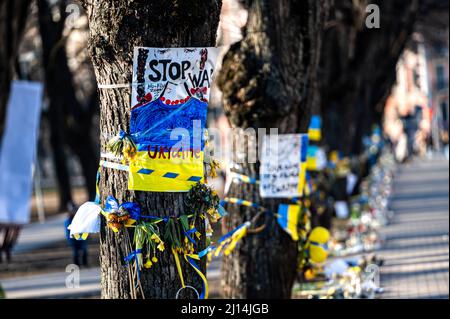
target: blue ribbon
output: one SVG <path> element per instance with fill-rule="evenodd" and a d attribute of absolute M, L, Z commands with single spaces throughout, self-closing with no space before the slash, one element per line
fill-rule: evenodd
<path fill-rule="evenodd" d="M 136 260 L 137 276 L 137 280 L 140 280 L 141 276 L 140 268 L 139 263 L 138 255 L 141 254 L 142 254 L 142 250 L 140 249 L 137 250 L 132 252 L 127 256 L 124 259 L 127 265 L 131 263 L 134 259 Z M 136 283 L 136 288 L 138 285 L 138 283 Z"/>
<path fill-rule="evenodd" d="M 140 204 L 129 202 L 128 202 L 121 205 L 119 206 L 122 207 L 130 214 L 131 219 L 138 221 L 141 219 L 141 209 L 139 205 Z"/>
<path fill-rule="evenodd" d="M 198 253 L 199 258 L 203 258 L 204 257 L 210 252 L 216 249 L 216 247 L 212 246 L 209 247 Z"/>
<path fill-rule="evenodd" d="M 190 242 L 194 244 L 194 246 L 197 246 L 197 244 L 195 240 L 190 236 L 195 233 L 198 230 L 195 228 L 192 229 L 184 232 L 186 237 L 187 237 Z"/>
<path fill-rule="evenodd" d="M 119 134 L 119 138 L 122 140 L 126 137 L 130 135 L 125 132 L 126 131 L 121 130 Z"/>

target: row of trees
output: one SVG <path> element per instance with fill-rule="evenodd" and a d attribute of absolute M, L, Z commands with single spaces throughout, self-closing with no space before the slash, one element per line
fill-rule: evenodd
<path fill-rule="evenodd" d="M 22 80 L 36 80 L 45 81 L 47 107 L 44 111 L 43 119 L 48 126 L 49 134 L 49 139 L 59 192 L 59 211 L 66 211 L 73 203 L 70 171 L 68 165 L 68 150 L 76 156 L 82 169 L 83 176 L 86 180 L 87 190 L 90 197 L 95 196 L 95 180 L 98 164 L 97 137 L 93 135 L 92 123 L 98 112 L 97 92 L 87 92 L 88 96 L 81 98 L 76 94 L 80 91 L 74 83 L 74 76 L 69 66 L 68 54 L 66 49 L 69 36 L 66 21 L 66 8 L 68 3 L 64 1 L 51 2 L 46 0 L 5 0 L 0 3 L 0 34 L 3 45 L 0 49 L 0 136 L 2 135 L 11 80 L 15 79 Z M 20 53 L 31 48 L 36 50 L 32 61 L 27 61 L 28 65 L 24 67 L 20 60 Z M 33 36 L 39 37 L 37 46 L 32 43 L 24 43 L 25 39 L 31 42 L 37 40 Z M 87 81 L 92 81 L 88 76 Z"/>
<path fill-rule="evenodd" d="M 280 133 L 306 133 L 312 114 L 321 114 L 324 120 L 324 146 L 331 150 L 337 150 L 348 156 L 357 155 L 362 151 L 362 136 L 368 134 L 373 124 L 381 124 L 383 108 L 395 79 L 396 64 L 420 16 L 435 5 L 442 5 L 443 1 L 419 0 L 405 1 L 329 0 L 243 0 L 242 5 L 250 12 L 242 40 L 232 46 L 224 59 L 218 82 L 223 95 L 223 106 L 232 126 L 239 128 L 277 127 Z M 89 49 L 98 84 L 130 83 L 132 79 L 132 56 L 134 46 L 163 47 L 202 47 L 215 45 L 221 10 L 222 0 L 187 1 L 169 0 L 117 0 L 96 2 L 81 0 L 90 23 Z M 248 236 L 233 253 L 223 259 L 224 298 L 289 298 L 297 272 L 298 246 L 278 227 L 274 217 L 265 216 L 266 231 L 260 234 Z M 51 24 L 47 0 L 38 0 L 40 25 L 43 42 L 47 90 L 55 120 L 59 120 L 63 112 L 70 112 L 77 125 L 68 139 L 82 162 L 86 177 L 93 180 L 98 159 L 90 144 L 78 143 L 89 141 L 86 114 L 82 113 L 74 95 L 64 50 L 54 50 L 55 42 L 61 38 L 61 26 Z M 126 250 L 123 233 L 118 235 L 102 226 L 101 241 L 102 297 L 107 298 L 131 298 L 132 290 L 123 260 Z M 6 0 L 1 3 L 0 34 L 17 39 L 5 42 L 12 45 L 0 47 L 0 116 L 1 120 L 17 53 L 17 45 L 22 33 L 27 7 L 31 1 Z M 127 176 L 124 172 L 102 171 L 100 190 L 102 202 L 111 194 L 120 202 L 135 201 L 146 211 L 180 213 L 186 194 L 127 192 Z M 119 124 L 129 123 L 128 109 L 130 92 L 128 88 L 99 90 L 101 146 L 106 146 L 108 136 L 114 135 Z M 172 254 L 165 254 L 156 267 L 142 273 L 141 280 L 146 298 L 173 298 L 180 286 Z M 274 211 L 280 202 L 275 200 L 261 200 L 257 186 L 241 184 L 231 186 L 230 196 L 255 201 Z M 230 207 L 226 227 L 231 229 L 256 216 L 254 210 L 243 207 Z M 371 2 L 379 6 L 381 28 L 366 28 L 367 7 Z M 196 273 L 187 265 L 183 270 L 187 281 L 200 290 L 202 284 Z M 243 164 L 240 173 L 258 177 L 259 164 Z M 245 139 L 248 144 L 257 142 L 237 133 L 236 139 Z M 70 93 L 61 98 L 60 91 Z M 204 259 L 200 267 L 206 271 Z M 69 177 L 63 174 L 60 183 Z"/>

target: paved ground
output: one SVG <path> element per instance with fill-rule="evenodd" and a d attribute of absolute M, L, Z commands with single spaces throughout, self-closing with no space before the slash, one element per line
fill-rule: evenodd
<path fill-rule="evenodd" d="M 64 223 L 66 216 L 64 215 L 57 215 L 49 218 L 42 224 L 38 223 L 34 223 L 24 226 L 20 234 L 18 239 L 17 244 L 14 248 L 13 252 L 14 254 L 26 252 L 50 246 L 56 242 L 65 240 L 65 236 Z"/>
<path fill-rule="evenodd" d="M 90 269 L 84 269 L 79 272 L 79 285 L 75 286 L 71 276 L 71 272 L 57 272 L 40 275 L 27 276 L 2 280 L 2 285 L 8 299 L 14 299 L 55 298 L 59 299 L 64 298 L 82 298 L 95 297 L 100 295 L 100 272 L 99 268 L 94 268 Z M 68 280 L 68 285 L 65 284 Z"/>
<path fill-rule="evenodd" d="M 425 160 L 421 159 L 400 167 L 395 180 L 392 207 L 396 215 L 392 224 L 385 228 L 383 232 L 387 239 L 386 244 L 380 254 L 385 261 L 385 265 L 381 268 L 381 285 L 387 290 L 381 298 L 411 298 L 416 299 L 449 298 L 449 163 L 444 157 Z"/>
<path fill-rule="evenodd" d="M 79 286 L 73 286 L 70 269 L 66 272 L 54 272 L 46 274 L 20 277 L 6 279 L 1 281 L 3 287 L 6 293 L 7 298 L 12 299 L 31 299 L 54 298 L 58 299 L 67 298 L 100 298 L 100 268 L 91 268 L 89 269 L 82 269 L 79 274 Z M 210 298 L 218 298 L 220 293 L 219 288 L 219 278 L 220 274 L 219 267 L 219 263 L 216 261 L 211 264 L 208 270 L 208 279 L 210 286 Z M 66 283 L 68 280 L 68 286 Z"/>

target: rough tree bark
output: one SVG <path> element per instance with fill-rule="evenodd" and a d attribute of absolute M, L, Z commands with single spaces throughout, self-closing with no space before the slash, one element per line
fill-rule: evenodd
<path fill-rule="evenodd" d="M 326 16 L 328 2 L 312 0 L 305 1 L 283 0 L 254 0 L 245 2 L 249 9 L 249 17 L 244 39 L 232 47 L 224 59 L 223 68 L 219 76 L 219 84 L 223 93 L 225 110 L 233 127 L 245 129 L 250 128 L 278 128 L 280 134 L 307 132 L 312 108 L 318 100 L 316 87 L 317 83 L 317 70 L 320 53 L 321 39 L 321 32 Z M 264 232 L 247 236 L 236 250 L 223 260 L 224 298 L 290 298 L 292 288 L 296 275 L 298 247 L 278 225 L 274 217 L 266 215 L 261 222 L 267 224 Z M 242 184 L 235 184 L 230 187 L 229 196 L 248 200 L 259 203 L 272 211 L 276 211 L 280 201 L 270 200 L 261 200 L 257 186 Z M 227 228 L 232 229 L 253 218 L 257 214 L 254 210 L 230 205 L 228 209 L 231 216 L 227 219 Z M 259 164 L 241 164 L 239 172 L 254 177 L 259 177 Z M 249 139 L 247 143 L 254 147 L 256 141 Z M 246 138 L 238 133 L 236 138 L 242 140 Z"/>
<path fill-rule="evenodd" d="M 4 123 L 6 112 L 6 108 L 9 97 L 10 85 L 16 71 L 17 60 L 19 47 L 26 24 L 26 20 L 28 15 L 29 7 L 31 0 L 4 0 L 0 2 L 0 37 L 1 41 L 0 52 L 0 137 L 2 136 L 4 128 Z"/>
<path fill-rule="evenodd" d="M 116 84 L 131 83 L 133 50 L 135 46 L 162 47 L 202 47 L 215 45 L 221 7 L 221 0 L 190 1 L 184 0 L 120 0 L 100 1 L 96 0 L 83 2 L 88 14 L 90 26 L 89 48 L 93 61 L 98 84 Z M 144 211 L 163 216 L 178 214 L 184 211 L 183 201 L 186 194 L 172 193 L 155 193 L 133 192 L 127 190 L 127 177 L 125 173 L 105 169 L 101 171 L 101 197 L 103 203 L 107 195 L 115 196 L 119 202 L 134 201 L 140 204 Z M 131 298 L 127 270 L 123 260 L 128 250 L 123 241 L 124 233 L 114 234 L 107 227 L 102 227 L 100 249 L 102 294 L 102 298 Z M 129 122 L 130 100 L 130 89 L 116 89 L 100 90 L 101 124 L 101 144 L 104 148 L 108 139 L 117 134 L 119 125 L 126 129 Z M 166 251 L 159 257 L 159 262 L 150 270 L 143 270 L 141 280 L 146 298 L 174 298 L 181 285 L 172 254 Z M 191 267 L 184 265 L 185 281 L 199 290 L 201 287 L 201 280 Z M 205 236 L 204 225 L 199 229 Z M 205 270 L 205 260 L 200 265 Z"/>

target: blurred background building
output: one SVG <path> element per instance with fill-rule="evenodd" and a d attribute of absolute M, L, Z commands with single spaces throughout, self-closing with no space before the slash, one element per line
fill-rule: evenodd
<path fill-rule="evenodd" d="M 393 143 L 402 149 L 406 146 L 406 150 L 398 150 L 399 154 L 412 153 L 425 154 L 427 150 L 442 150 L 448 147 L 449 111 L 448 81 L 449 77 L 449 49 L 448 40 L 449 32 L 448 27 L 438 29 L 431 24 L 425 27 L 422 25 L 414 35 L 398 64 L 397 71 L 397 82 L 387 103 L 385 111 L 385 131 Z M 439 21 L 443 20 L 442 14 L 434 12 L 433 16 Z"/>

